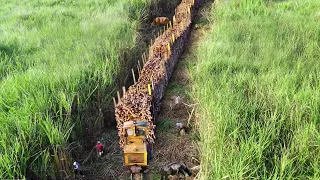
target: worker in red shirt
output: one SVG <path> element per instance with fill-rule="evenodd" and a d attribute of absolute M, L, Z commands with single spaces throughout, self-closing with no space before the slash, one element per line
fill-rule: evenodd
<path fill-rule="evenodd" d="M 97 149 L 98 155 L 100 158 L 103 154 L 103 151 L 104 145 L 99 141 L 97 141 L 96 149 Z"/>

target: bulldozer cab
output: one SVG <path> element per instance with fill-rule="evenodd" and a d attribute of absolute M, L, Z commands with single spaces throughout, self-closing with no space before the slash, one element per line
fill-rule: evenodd
<path fill-rule="evenodd" d="M 136 165 L 147 166 L 147 145 L 146 140 L 147 122 L 134 120 L 136 121 L 129 121 L 124 123 L 123 126 L 123 133 L 125 133 L 124 158 L 124 165 L 127 166 Z"/>
<path fill-rule="evenodd" d="M 123 124 L 123 128 L 125 133 L 127 137 L 144 136 L 145 136 L 146 132 L 145 134 L 147 127 L 147 122 L 139 121 L 128 121 Z"/>

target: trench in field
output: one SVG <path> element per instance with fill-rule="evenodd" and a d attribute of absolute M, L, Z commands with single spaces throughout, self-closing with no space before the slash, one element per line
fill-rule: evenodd
<path fill-rule="evenodd" d="M 194 112 L 197 104 L 189 97 L 188 93 L 190 86 L 187 71 L 187 66 L 196 58 L 192 54 L 192 50 L 196 49 L 200 37 L 205 26 L 198 28 L 198 25 L 206 21 L 201 12 L 204 7 L 209 6 L 206 4 L 196 11 L 194 22 L 189 39 L 189 43 L 186 43 L 185 49 L 177 64 L 170 80 L 164 96 L 162 100 L 162 106 L 160 114 L 157 118 L 156 138 L 154 146 L 154 156 L 150 164 L 150 172 L 145 175 L 146 179 L 160 179 L 159 171 L 162 166 L 168 163 L 174 162 L 183 161 L 191 168 L 199 165 L 199 154 L 197 150 L 197 140 L 199 139 L 195 128 L 195 121 Z M 104 112 L 104 117 L 107 122 L 105 127 L 102 133 L 98 132 L 86 139 L 86 143 L 79 156 L 80 161 L 83 162 L 83 167 L 86 176 L 85 179 L 126 179 L 130 176 L 127 168 L 123 167 L 122 150 L 119 146 L 119 144 L 113 109 L 109 108 L 108 112 Z M 140 33 L 141 37 L 136 45 L 146 49 L 151 40 L 161 27 L 151 29 L 150 24 L 155 17 L 160 16 L 172 17 L 174 13 L 174 9 L 181 2 L 178 1 L 169 5 L 162 0 L 159 4 L 155 5 L 150 8 L 148 20 L 142 24 Z M 97 140 L 101 140 L 105 145 L 105 154 L 101 159 L 97 159 L 95 150 L 93 148 Z M 178 129 L 174 126 L 179 121 L 187 126 L 187 134 L 180 137 Z M 125 79 L 126 88 L 132 84 L 132 75 L 127 72 Z M 193 179 L 198 172 L 194 170 L 195 174 L 187 179 Z M 174 105 L 177 98 L 180 103 Z M 129 65 L 123 69 L 131 69 Z M 124 84 L 119 83 L 119 87 Z M 108 107 L 112 107 L 111 103 Z"/>
<path fill-rule="evenodd" d="M 205 17 L 205 13 L 214 1 L 210 1 L 205 2 L 195 11 L 195 15 L 188 40 L 185 45 L 184 50 L 176 65 L 162 101 L 162 107 L 158 117 L 157 116 L 156 138 L 154 148 L 154 157 L 150 164 L 150 168 L 149 179 L 160 179 L 160 169 L 166 164 L 176 162 L 184 161 L 189 168 L 192 169 L 193 175 L 185 178 L 188 180 L 194 179 L 198 176 L 200 164 L 200 155 L 198 151 L 198 141 L 200 140 L 197 129 L 197 119 L 195 115 L 195 110 L 198 104 L 189 94 L 191 90 L 191 84 L 188 73 L 188 67 L 196 63 L 197 58 L 194 54 L 198 46 L 201 42 L 201 38 L 208 27 L 208 21 Z M 176 123 L 183 123 L 186 127 L 186 135 L 181 135 L 176 127 Z M 172 179 L 179 179 L 184 177 L 179 177 L 172 177 Z M 179 102 L 177 104 L 177 98 Z"/>
<path fill-rule="evenodd" d="M 72 155 L 73 159 L 81 163 L 86 175 L 85 179 L 118 179 L 125 170 L 123 167 L 121 150 L 119 146 L 116 126 L 116 122 L 114 116 L 114 109 L 112 101 L 104 105 L 103 95 L 98 92 L 97 99 L 89 105 L 87 109 L 82 113 L 87 122 L 83 123 L 82 133 L 84 138 L 78 141 L 72 143 L 70 152 Z M 150 24 L 155 17 L 165 16 L 172 18 L 175 8 L 180 2 L 180 0 L 166 1 L 168 0 L 156 0 L 146 12 L 148 17 L 142 23 L 138 35 L 135 51 L 127 51 L 120 55 L 121 65 L 121 71 L 116 81 L 117 90 L 121 90 L 122 86 L 128 87 L 133 84 L 133 80 L 131 72 L 131 68 L 136 69 L 137 59 L 141 59 L 142 54 L 149 49 L 148 47 L 151 43 L 151 39 L 154 39 L 154 36 L 164 27 L 151 27 Z M 105 155 L 102 159 L 97 160 L 95 151 L 93 148 L 98 140 L 100 140 L 106 145 Z M 117 96 L 114 92 L 113 96 Z"/>

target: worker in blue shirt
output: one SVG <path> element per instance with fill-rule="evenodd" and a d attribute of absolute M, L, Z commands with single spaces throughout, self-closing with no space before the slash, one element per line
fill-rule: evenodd
<path fill-rule="evenodd" d="M 74 164 L 73 162 L 75 176 L 78 174 L 80 174 L 83 178 L 84 176 L 83 172 L 80 166 L 80 163 L 79 163 L 75 161 Z"/>

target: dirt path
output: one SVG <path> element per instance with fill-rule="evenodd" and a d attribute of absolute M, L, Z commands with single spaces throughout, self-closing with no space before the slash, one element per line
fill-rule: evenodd
<path fill-rule="evenodd" d="M 208 26 L 207 21 L 203 12 L 211 12 L 205 9 L 211 6 L 211 3 L 206 3 L 199 8 L 196 15 L 189 39 L 184 51 L 177 64 L 167 88 L 165 95 L 162 101 L 162 108 L 160 114 L 157 118 L 156 126 L 156 141 L 154 145 L 153 158 L 150 164 L 150 172 L 146 175 L 146 179 L 160 179 L 160 174 L 159 172 L 162 166 L 168 163 L 184 161 L 190 169 L 199 165 L 199 154 L 197 150 L 197 142 L 199 138 L 196 131 L 194 129 L 195 125 L 194 108 L 196 108 L 196 103 L 192 101 L 188 93 L 190 92 L 191 85 L 187 71 L 188 66 L 192 65 L 196 58 L 193 52 L 201 42 L 199 37 L 202 37 Z M 96 159 L 95 153 L 94 149 L 92 152 L 93 154 L 92 158 L 85 159 L 87 165 L 84 166 L 86 177 L 81 179 L 128 179 L 129 175 L 129 172 L 127 168 L 123 167 L 122 156 L 122 152 L 118 143 L 117 128 L 110 128 L 105 132 L 103 133 L 101 139 L 106 145 L 105 156 L 100 159 Z M 187 131 L 185 135 L 181 136 L 178 129 L 176 127 L 176 123 L 182 123 L 187 127 Z M 198 172 L 199 171 L 195 170 L 192 177 L 187 177 L 188 180 L 195 178 Z"/>
<path fill-rule="evenodd" d="M 188 42 L 183 53 L 175 67 L 175 69 L 169 83 L 162 101 L 162 108 L 160 114 L 157 119 L 156 136 L 157 138 L 154 147 L 154 157 L 150 165 L 151 172 L 150 175 L 150 179 L 160 179 L 160 175 L 159 171 L 164 164 L 182 161 L 186 163 L 189 168 L 193 168 L 200 165 L 199 154 L 197 146 L 197 142 L 199 138 L 195 128 L 195 120 L 194 111 L 197 105 L 197 103 L 192 100 L 189 94 L 191 86 L 189 76 L 187 72 L 188 66 L 192 65 L 196 59 L 194 52 L 202 41 L 199 41 L 203 35 L 205 30 L 207 30 L 207 21 L 203 12 L 209 11 L 205 10 L 210 7 L 211 3 L 206 3 L 199 8 L 197 12 Z M 176 128 L 176 123 L 183 123 L 187 128 L 186 135 L 180 136 L 178 128 Z M 187 177 L 187 180 L 194 179 L 199 171 L 197 170 L 193 170 L 193 177 Z M 178 177 L 172 177 L 172 179 L 178 179 Z"/>

